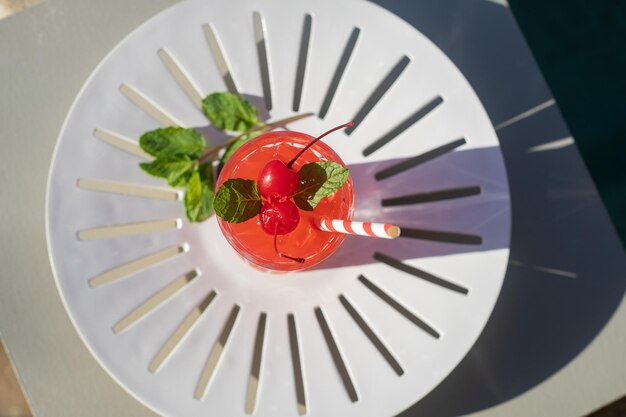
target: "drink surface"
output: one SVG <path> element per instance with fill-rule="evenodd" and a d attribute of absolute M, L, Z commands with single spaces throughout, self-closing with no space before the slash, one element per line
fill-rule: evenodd
<path fill-rule="evenodd" d="M 242 257 L 261 269 L 284 271 L 292 271 L 305 269 L 317 264 L 332 254 L 344 240 L 345 235 L 320 231 L 313 223 L 314 217 L 327 217 L 337 219 L 351 219 L 354 203 L 353 185 L 350 177 L 347 182 L 331 196 L 322 199 L 312 212 L 299 209 L 300 221 L 296 229 L 285 235 L 280 235 L 277 239 L 278 249 L 283 253 L 293 257 L 305 258 L 305 262 L 301 264 L 279 256 L 274 249 L 274 237 L 263 230 L 258 216 L 238 224 L 228 223 L 218 218 L 219 226 L 228 241 Z M 279 159 L 286 163 L 294 157 L 300 150 L 315 138 L 299 132 L 281 131 L 264 134 L 245 144 L 232 155 L 225 165 L 217 181 L 217 187 L 227 180 L 233 178 L 256 180 L 263 167 L 272 159 Z M 297 171 L 307 163 L 323 161 L 332 161 L 345 165 L 338 155 L 327 145 L 319 140 L 298 158 L 292 167 Z"/>

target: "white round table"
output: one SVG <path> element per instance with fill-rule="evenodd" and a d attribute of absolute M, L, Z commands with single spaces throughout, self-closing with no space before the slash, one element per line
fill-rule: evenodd
<path fill-rule="evenodd" d="M 393 415 L 411 405 L 435 387 L 467 353 L 484 327 L 500 291 L 509 255 L 510 213 L 507 178 L 496 134 L 476 94 L 453 63 L 430 41 L 401 19 L 372 4 L 350 0 L 337 3 L 260 1 L 210 2 L 187 0 L 155 16 L 123 40 L 96 69 L 76 99 L 60 135 L 49 180 L 47 214 L 49 247 L 57 284 L 73 322 L 96 359 L 127 391 L 154 410 L 166 416 L 237 415 Z M 221 134 L 209 128 L 198 103 L 206 93 L 227 89 L 245 96 L 258 105 L 264 118 L 277 119 L 310 110 L 317 115 L 289 126 L 314 135 L 347 120 L 356 120 L 356 128 L 327 140 L 348 164 L 356 187 L 358 219 L 393 222 L 403 227 L 403 237 L 392 242 L 350 236 L 332 259 L 309 271 L 286 275 L 264 274 L 243 263 L 222 238 L 214 218 L 194 226 L 184 220 L 181 193 L 146 175 L 136 165 L 147 157 L 135 143 L 140 134 L 163 125 L 195 126 L 216 142 Z"/>

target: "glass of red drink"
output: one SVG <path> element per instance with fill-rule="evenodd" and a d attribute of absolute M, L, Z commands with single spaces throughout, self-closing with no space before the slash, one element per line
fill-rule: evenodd
<path fill-rule="evenodd" d="M 264 231 L 258 215 L 251 219 L 241 223 L 229 223 L 217 217 L 219 226 L 230 245 L 248 262 L 259 269 L 274 271 L 295 271 L 312 267 L 327 258 L 338 248 L 345 238 L 343 234 L 321 231 L 314 224 L 315 217 L 351 220 L 354 207 L 354 193 L 352 181 L 349 177 L 345 184 L 331 196 L 322 199 L 312 212 L 299 209 L 300 221 L 294 231 L 277 237 L 277 244 L 281 252 L 288 254 L 292 257 L 303 258 L 305 262 L 299 263 L 281 256 L 274 249 L 274 236 Z M 261 135 L 242 146 L 231 156 L 223 168 L 217 181 L 216 190 L 228 179 L 235 178 L 257 180 L 259 173 L 268 161 L 276 159 L 286 162 L 290 160 L 309 143 L 315 139 L 311 135 L 290 131 L 277 131 Z M 345 166 L 340 157 L 327 145 L 318 140 L 293 163 L 293 168 L 297 171 L 307 163 L 323 161 L 333 161 Z"/>

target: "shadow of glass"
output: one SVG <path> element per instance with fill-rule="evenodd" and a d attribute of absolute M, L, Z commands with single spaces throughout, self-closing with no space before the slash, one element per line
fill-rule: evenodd
<path fill-rule="evenodd" d="M 458 67 L 477 93 L 495 126 L 502 125 L 498 132 L 508 173 L 512 213 L 511 259 L 499 298 L 492 315 L 478 341 L 453 372 L 428 395 L 400 415 L 406 417 L 450 417 L 464 415 L 498 405 L 530 390 L 563 368 L 589 345 L 608 322 L 623 298 L 626 285 L 623 275 L 626 263 L 620 243 L 575 145 L 552 147 L 540 146 L 571 136 L 555 105 L 541 106 L 542 110 L 527 117 L 516 117 L 551 100 L 552 96 L 508 8 L 494 1 L 482 0 L 421 0 L 414 2 L 399 0 L 371 0 L 410 23 L 437 45 Z M 379 240 L 348 236 L 346 244 L 320 268 L 370 263 L 375 252 L 386 253 L 400 259 L 442 255 L 503 247 L 507 244 L 497 241 L 498 214 L 504 201 L 498 185 L 483 180 L 490 177 L 467 175 L 480 165 L 489 166 L 497 148 L 454 152 L 418 168 L 410 175 L 377 182 L 373 175 L 393 161 L 350 166 L 358 195 L 355 219 L 391 222 L 418 229 L 433 229 L 473 234 L 482 237 L 482 245 L 464 245 L 413 239 Z M 438 201 L 412 206 L 381 207 L 381 200 L 422 191 L 480 185 L 482 193 L 459 200 Z M 255 104 L 264 109 L 263 98 L 255 97 Z"/>
<path fill-rule="evenodd" d="M 556 106 L 546 104 L 541 111 L 501 128 L 498 132 L 509 177 L 512 213 L 511 259 L 500 296 L 488 323 L 476 344 L 455 370 L 428 395 L 400 415 L 407 417 L 448 417 L 468 414 L 494 406 L 526 392 L 559 371 L 585 349 L 604 327 L 623 298 L 626 285 L 623 275 L 626 262 L 620 243 L 575 145 L 542 148 L 540 153 L 529 149 L 571 136 Z M 434 42 L 458 67 L 476 91 L 495 126 L 548 102 L 552 97 L 511 12 L 500 2 L 481 0 L 421 0 L 415 3 L 396 0 L 371 0 L 407 21 Z"/>
<path fill-rule="evenodd" d="M 375 180 L 375 174 L 403 160 L 391 160 L 349 165 L 357 197 L 356 201 L 354 219 L 359 220 L 398 224 L 403 230 L 401 237 L 394 240 L 349 236 L 334 255 L 315 268 L 319 269 L 368 264 L 377 262 L 373 256 L 376 251 L 390 255 L 397 259 L 409 259 L 506 248 L 509 244 L 505 230 L 508 226 L 509 200 L 505 178 L 498 178 L 496 166 L 500 166 L 501 157 L 499 148 L 481 148 L 451 152 L 385 180 Z M 480 187 L 480 193 L 464 197 L 382 207 L 382 199 L 425 193 L 432 195 L 435 191 L 466 187 Z"/>
<path fill-rule="evenodd" d="M 569 135 L 555 106 L 501 130 L 499 134 L 509 175 L 512 210 L 512 235 L 510 261 L 500 296 L 488 323 L 476 344 L 456 369 L 437 388 L 400 416 L 452 417 L 482 410 L 512 399 L 539 384 L 564 367 L 591 343 L 609 320 L 622 300 L 626 286 L 623 276 L 626 264 L 618 239 L 575 145 L 537 152 L 529 149 Z"/>

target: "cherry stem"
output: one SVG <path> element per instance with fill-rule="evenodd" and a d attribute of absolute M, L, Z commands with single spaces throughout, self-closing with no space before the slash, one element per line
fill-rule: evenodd
<path fill-rule="evenodd" d="M 304 258 L 300 258 L 292 257 L 288 255 L 282 253 L 278 250 L 277 243 L 277 233 L 278 225 L 277 223 L 275 227 L 274 238 L 274 248 L 276 253 L 280 256 L 294 261 L 300 263 L 304 263 L 305 259 Z"/>
<path fill-rule="evenodd" d="M 353 126 L 353 122 L 349 122 L 342 125 L 336 127 L 324 133 L 316 138 L 307 145 L 291 160 L 286 164 L 287 168 L 291 168 L 292 166 L 301 155 L 314 144 L 318 141 L 324 137 L 337 130 L 344 128 Z"/>

